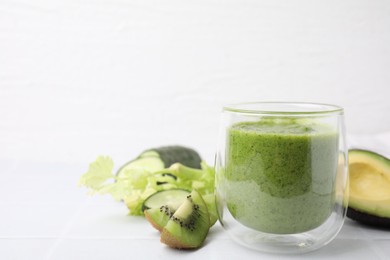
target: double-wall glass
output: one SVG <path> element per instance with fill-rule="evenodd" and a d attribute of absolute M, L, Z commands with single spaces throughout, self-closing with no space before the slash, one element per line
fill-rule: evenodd
<path fill-rule="evenodd" d="M 347 186 L 348 174 L 347 150 L 345 139 L 343 108 L 331 105 L 307 103 L 261 102 L 231 105 L 223 108 L 219 144 L 215 163 L 216 175 L 216 198 L 219 217 L 223 228 L 239 243 L 251 248 L 267 252 L 300 253 L 311 251 L 325 245 L 335 237 L 343 225 L 348 198 Z"/>

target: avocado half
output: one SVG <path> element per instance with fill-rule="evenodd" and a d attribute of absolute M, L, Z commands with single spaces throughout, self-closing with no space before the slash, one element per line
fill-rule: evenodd
<path fill-rule="evenodd" d="M 352 219 L 360 222 L 364 224 L 381 227 L 390 228 L 390 159 L 371 151 L 354 149 L 349 151 L 349 203 L 347 212 L 347 216 Z"/>

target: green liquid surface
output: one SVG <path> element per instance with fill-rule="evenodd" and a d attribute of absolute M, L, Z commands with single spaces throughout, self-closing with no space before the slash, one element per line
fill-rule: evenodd
<path fill-rule="evenodd" d="M 334 205 L 335 179 L 337 166 L 338 136 L 335 130 L 325 125 L 317 123 L 314 119 L 282 119 L 265 119 L 255 122 L 246 122 L 235 124 L 228 130 L 226 164 L 224 175 L 225 191 L 228 208 L 234 218 L 244 225 L 263 232 L 281 234 L 301 233 L 317 227 L 323 223 L 330 215 Z"/>

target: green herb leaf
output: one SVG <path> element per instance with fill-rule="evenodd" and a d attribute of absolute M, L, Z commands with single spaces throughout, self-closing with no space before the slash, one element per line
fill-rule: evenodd
<path fill-rule="evenodd" d="M 113 174 L 113 170 L 114 164 L 110 157 L 100 156 L 95 161 L 91 163 L 87 172 L 81 176 L 79 184 L 88 188 L 92 193 L 105 194 L 110 194 L 115 200 L 123 200 L 130 211 L 129 215 L 143 215 L 142 209 L 142 205 L 146 198 L 157 191 L 178 188 L 189 190 L 197 189 L 203 195 L 209 195 L 214 193 L 214 169 L 202 161 L 201 169 L 190 168 L 179 163 L 175 163 L 168 168 L 156 171 L 152 171 L 138 167 L 125 169 L 119 178 Z M 176 176 L 177 179 L 167 176 L 166 173 Z"/>

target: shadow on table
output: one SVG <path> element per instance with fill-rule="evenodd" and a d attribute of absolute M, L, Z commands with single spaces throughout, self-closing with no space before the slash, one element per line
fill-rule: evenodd
<path fill-rule="evenodd" d="M 333 259 L 341 257 L 344 255 L 359 257 L 359 252 L 363 252 L 363 250 L 366 254 L 368 249 L 367 246 L 367 241 L 366 241 L 359 239 L 335 239 L 330 243 L 326 246 L 316 251 L 307 254 L 308 258 L 310 258 L 310 256 L 315 256 L 327 258 L 331 258 Z"/>

